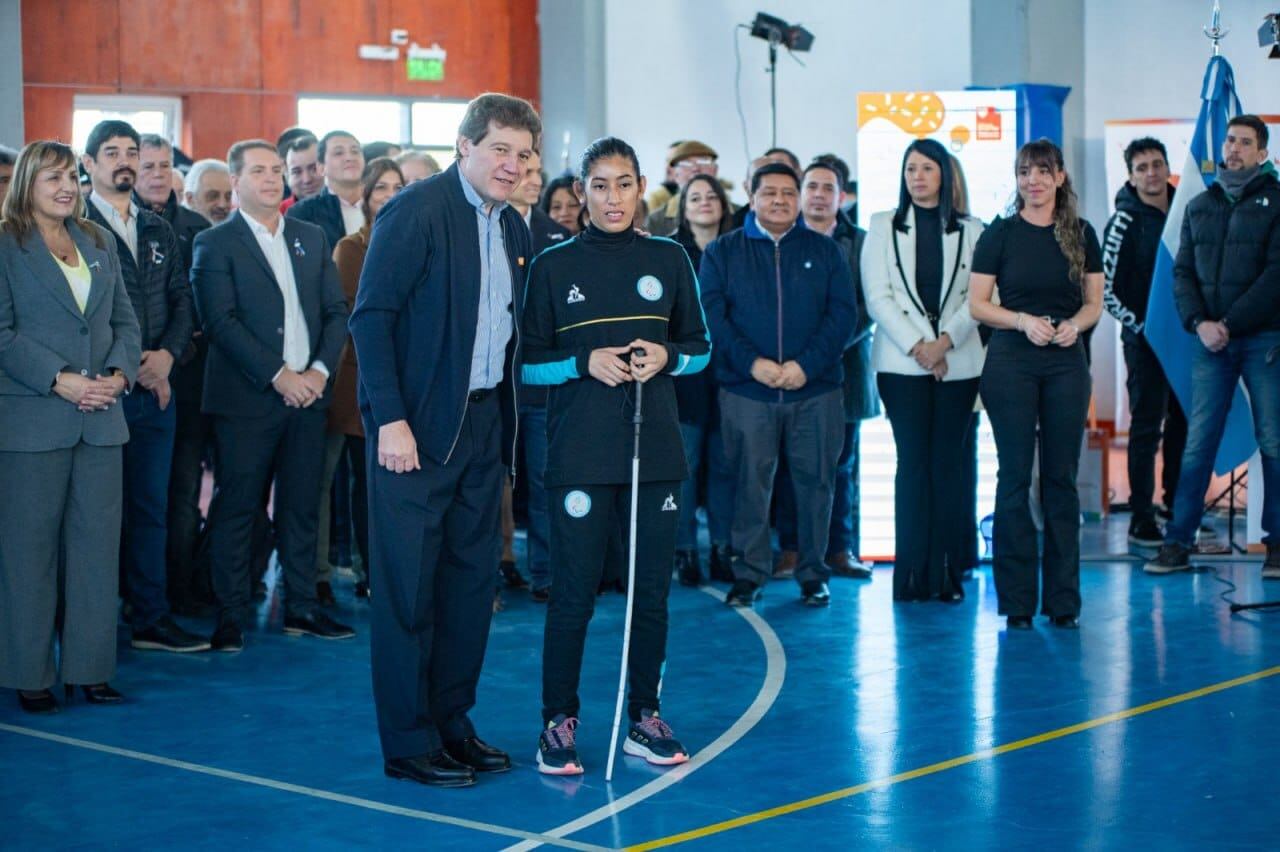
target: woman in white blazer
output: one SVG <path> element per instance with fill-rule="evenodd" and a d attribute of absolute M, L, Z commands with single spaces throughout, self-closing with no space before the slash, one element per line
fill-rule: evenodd
<path fill-rule="evenodd" d="M 973 249 L 983 228 L 979 220 L 957 214 L 952 204 L 954 175 L 947 151 L 941 144 L 928 139 L 913 141 L 904 154 L 899 207 L 873 215 L 860 263 L 868 311 L 877 324 L 871 355 L 878 388 L 894 433 L 898 460 L 896 480 L 894 599 L 960 601 L 964 596 L 961 580 L 970 560 L 965 555 L 965 529 L 974 522 L 964 490 L 964 442 L 971 426 L 985 350 L 968 308 L 969 271 Z"/>

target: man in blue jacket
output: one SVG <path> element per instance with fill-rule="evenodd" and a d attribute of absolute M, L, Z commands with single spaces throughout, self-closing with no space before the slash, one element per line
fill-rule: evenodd
<path fill-rule="evenodd" d="M 378 213 L 349 327 L 361 366 L 359 400 L 368 440 L 368 486 L 372 601 L 371 642 L 373 685 L 386 775 L 440 787 L 475 784 L 475 773 L 509 770 L 509 755 L 480 741 L 467 715 L 474 703 L 492 612 L 495 572 L 501 549 L 499 515 L 504 469 L 510 469 L 515 439 L 518 323 L 524 275 L 531 257 L 530 230 L 507 200 L 522 177 L 541 130 L 540 118 L 526 101 L 487 93 L 470 102 L 459 129 L 456 163 L 445 172 L 405 188 Z"/>
<path fill-rule="evenodd" d="M 706 320 L 715 346 L 714 362 L 719 383 L 722 430 L 727 455 L 739 474 L 732 532 L 735 582 L 727 598 L 728 605 L 750 607 L 773 572 L 769 532 L 769 506 L 780 453 L 784 452 L 794 485 L 800 554 L 795 576 L 800 584 L 803 604 L 827 606 L 830 569 L 824 564 L 837 463 L 844 437 L 842 352 L 856 324 L 857 314 L 851 269 L 837 242 L 799 222 L 799 177 L 789 165 L 771 162 L 755 172 L 751 182 L 752 209 L 743 226 L 708 245 L 699 268 Z"/>

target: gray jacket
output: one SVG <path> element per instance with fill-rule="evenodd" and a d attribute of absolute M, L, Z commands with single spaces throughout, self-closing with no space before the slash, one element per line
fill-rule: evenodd
<path fill-rule="evenodd" d="M 91 271 L 91 288 L 83 314 L 77 305 L 67 280 L 38 234 L 31 233 L 21 242 L 9 232 L 0 232 L 0 452 L 38 452 L 68 448 L 82 441 L 91 445 L 110 446 L 125 444 L 129 436 L 122 409 L 117 405 L 102 412 L 83 413 L 51 390 L 58 372 L 72 370 L 89 377 L 119 369 L 132 387 L 140 363 L 140 329 L 126 291 L 112 236 L 91 222 L 81 225 L 69 221 L 66 227 Z"/>

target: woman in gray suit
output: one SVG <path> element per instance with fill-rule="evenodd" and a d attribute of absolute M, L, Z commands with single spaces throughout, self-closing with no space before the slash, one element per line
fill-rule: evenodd
<path fill-rule="evenodd" d="M 55 712 L 58 705 L 49 689 L 58 678 L 57 658 L 68 697 L 77 683 L 90 703 L 118 703 L 123 697 L 106 683 L 115 673 L 118 560 L 122 499 L 122 446 L 129 436 L 117 399 L 133 384 L 140 361 L 140 332 L 108 234 L 85 219 L 73 149 L 57 142 L 39 141 L 27 145 L 18 157 L 0 228 L 0 507 L 0 686 L 17 689 L 21 706 L 29 712 Z"/>

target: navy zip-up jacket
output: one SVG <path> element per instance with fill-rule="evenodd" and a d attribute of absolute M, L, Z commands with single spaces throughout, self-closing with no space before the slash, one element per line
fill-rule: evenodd
<path fill-rule="evenodd" d="M 406 187 L 386 204 L 375 219 L 349 328 L 360 365 L 359 402 L 369 440 L 376 440 L 379 426 L 406 419 L 421 453 L 441 465 L 451 456 L 466 408 L 479 306 L 481 269 L 476 211 L 463 194 L 457 164 L 444 172 Z M 513 283 L 513 334 L 509 342 L 500 391 L 503 426 L 503 459 L 509 466 L 514 458 L 516 421 L 515 395 L 518 385 L 519 327 L 524 277 L 531 254 L 530 233 L 520 215 L 510 205 L 501 211 L 501 225 Z"/>
<path fill-rule="evenodd" d="M 808 229 L 800 219 L 778 243 L 757 224 L 754 213 L 749 213 L 742 228 L 726 234 L 709 244 L 704 252 L 699 271 L 702 300 L 714 348 L 713 361 L 720 386 L 730 392 L 765 402 L 791 402 L 809 398 L 843 387 L 842 356 L 857 323 L 858 313 L 851 269 L 839 245 L 829 237 Z M 751 366 L 759 356 L 781 363 L 795 359 L 806 375 L 806 384 L 796 391 L 771 389 L 751 377 Z"/>

